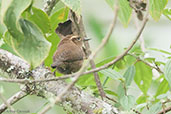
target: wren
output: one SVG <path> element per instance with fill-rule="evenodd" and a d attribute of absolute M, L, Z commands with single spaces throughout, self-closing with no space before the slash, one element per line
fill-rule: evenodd
<path fill-rule="evenodd" d="M 56 68 L 57 71 L 63 74 L 69 74 L 77 72 L 82 66 L 85 54 L 84 55 L 83 45 L 83 41 L 86 41 L 90 39 L 84 39 L 79 36 L 67 35 L 66 37 L 62 38 L 58 45 L 58 47 L 56 51 L 53 56 L 53 62 L 51 66 L 52 68 Z"/>

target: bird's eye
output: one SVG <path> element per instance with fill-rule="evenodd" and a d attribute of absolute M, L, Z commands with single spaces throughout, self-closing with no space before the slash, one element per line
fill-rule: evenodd
<path fill-rule="evenodd" d="M 82 39 L 79 37 L 76 39 L 79 41 Z"/>

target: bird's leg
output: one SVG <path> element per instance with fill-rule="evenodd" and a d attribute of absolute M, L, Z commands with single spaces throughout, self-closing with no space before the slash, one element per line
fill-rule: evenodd
<path fill-rule="evenodd" d="M 56 68 L 55 71 L 53 73 L 54 76 L 56 76 Z"/>

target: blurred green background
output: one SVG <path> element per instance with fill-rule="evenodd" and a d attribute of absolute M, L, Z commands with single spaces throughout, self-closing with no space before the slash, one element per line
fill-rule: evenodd
<path fill-rule="evenodd" d="M 88 37 L 91 38 L 90 44 L 92 52 L 98 45 L 99 45 L 102 39 L 108 30 L 110 24 L 113 18 L 113 12 L 112 10 L 105 1 L 106 0 L 81 0 L 82 15 L 86 31 Z M 154 57 L 161 61 L 165 61 L 165 57 L 168 55 L 159 54 L 159 52 L 153 51 L 148 50 L 148 48 L 156 48 L 168 51 L 170 52 L 171 50 L 171 21 L 164 16 L 161 16 L 161 18 L 159 22 L 155 22 L 150 16 L 149 22 L 147 24 L 143 33 L 144 40 L 147 53 L 145 56 L 152 57 Z M 98 55 L 95 60 L 96 64 L 103 60 L 107 58 L 116 56 L 124 51 L 124 48 L 128 47 L 129 45 L 135 37 L 137 30 L 134 23 L 135 17 L 132 17 L 130 23 L 127 28 L 124 28 L 122 24 L 118 21 L 117 22 L 116 27 L 109 41 L 105 47 Z M 29 111 L 31 113 L 35 113 L 41 109 L 47 102 L 49 101 L 33 95 L 30 95 L 21 100 L 14 105 L 12 106 L 17 110 Z M 20 88 L 18 84 L 5 83 L 0 82 L 0 88 L 2 88 L 4 92 L 3 93 L 6 99 L 7 99 L 18 91 L 20 90 Z M 46 114 L 66 114 L 66 112 L 59 106 L 55 106 Z M 128 93 L 135 96 L 139 96 L 140 91 L 135 83 L 132 83 L 131 88 L 132 88 L 130 92 Z M 115 80 L 110 80 L 107 85 L 107 87 L 111 90 L 117 92 L 116 87 L 117 89 L 118 82 L 114 81 Z M 35 6 L 42 9 L 44 6 L 46 0 L 35 0 L 34 5 Z M 86 86 L 89 84 L 89 86 L 94 85 L 93 80 L 94 79 L 92 75 L 88 75 L 86 76 L 91 76 L 85 84 Z M 56 5 L 56 8 L 63 7 L 62 3 Z M 169 0 L 167 7 L 171 7 L 171 1 Z M 101 75 L 102 82 L 103 82 L 105 78 Z M 81 79 L 78 83 L 83 83 Z M 150 88 L 155 89 L 155 86 Z M 0 105 L 2 103 L 1 99 L 0 101 Z M 139 45 L 139 41 L 138 44 L 136 45 Z M 8 113 L 3 113 L 6 114 Z"/>

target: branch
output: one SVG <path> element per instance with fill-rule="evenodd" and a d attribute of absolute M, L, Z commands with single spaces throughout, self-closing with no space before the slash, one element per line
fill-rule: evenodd
<path fill-rule="evenodd" d="M 170 107 L 166 108 L 166 109 L 159 112 L 156 114 L 164 114 L 170 111 L 171 111 L 171 107 Z"/>
<path fill-rule="evenodd" d="M 86 112 L 89 114 L 93 113 L 96 110 L 102 110 L 102 112 L 105 112 L 113 114 L 119 114 L 119 113 L 116 108 L 109 104 L 103 101 L 92 96 L 85 92 L 80 90 L 79 88 L 73 87 L 63 96 L 63 98 L 61 102 L 61 106 L 63 106 L 67 111 L 75 113 L 81 112 L 80 113 Z M 29 73 L 28 74 L 29 69 L 29 65 L 19 57 L 15 56 L 8 52 L 1 49 L 0 50 L 0 73 L 2 73 L 9 76 L 9 78 L 14 79 L 28 78 L 29 75 L 31 75 L 33 80 L 41 80 L 48 79 L 54 77 L 50 70 L 43 67 L 40 67 L 35 69 Z M 65 89 L 68 85 L 67 83 L 61 80 L 57 80 L 59 81 L 46 82 L 36 83 L 29 84 L 31 83 L 26 84 L 27 88 L 27 91 L 30 91 L 31 93 L 44 98 L 48 98 L 52 97 L 53 98 L 61 93 L 61 91 Z M 5 110 L 3 107 L 5 106 L 0 106 L 0 110 L 4 109 L 3 111 L 5 111 L 6 107 Z M 14 102 L 9 102 L 9 104 L 13 104 Z M 16 100 L 14 101 L 17 102 Z"/>
<path fill-rule="evenodd" d="M 158 72 L 163 74 L 163 70 L 162 72 L 161 69 L 158 67 L 153 66 L 147 62 L 141 59 L 139 59 L 141 58 L 132 54 L 129 53 L 127 54 L 133 57 L 139 61 L 141 61 L 153 69 L 157 70 Z"/>
<path fill-rule="evenodd" d="M 15 110 L 14 109 L 6 100 L 2 94 L 1 92 L 0 94 L 0 98 L 9 109 L 16 114 Z"/>
<path fill-rule="evenodd" d="M 6 101 L 6 103 L 0 105 L 0 114 L 4 112 L 7 108 L 9 108 L 10 105 L 12 105 L 17 102 L 21 99 L 28 95 L 26 92 L 20 91 L 18 92 Z M 16 111 L 11 110 L 14 112 Z"/>

